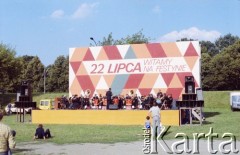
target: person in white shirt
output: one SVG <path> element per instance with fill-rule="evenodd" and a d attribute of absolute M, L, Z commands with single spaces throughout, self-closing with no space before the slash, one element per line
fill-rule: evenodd
<path fill-rule="evenodd" d="M 153 117 L 152 118 L 152 127 L 154 135 L 155 138 L 156 127 L 157 129 L 157 135 L 159 135 L 161 127 L 160 124 L 160 109 L 157 105 L 156 100 L 155 102 L 154 100 L 153 105 L 150 109 L 148 115 L 149 116 Z"/>

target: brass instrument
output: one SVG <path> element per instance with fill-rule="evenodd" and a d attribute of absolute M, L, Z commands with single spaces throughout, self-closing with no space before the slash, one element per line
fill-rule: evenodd
<path fill-rule="evenodd" d="M 87 97 L 89 97 L 91 93 L 91 90 L 90 89 L 86 89 L 88 90 L 84 90 L 86 91 L 84 92 Z"/>

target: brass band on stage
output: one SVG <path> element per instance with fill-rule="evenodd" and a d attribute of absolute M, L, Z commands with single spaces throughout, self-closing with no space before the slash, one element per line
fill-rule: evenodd
<path fill-rule="evenodd" d="M 130 93 L 125 95 L 115 95 L 111 96 L 110 104 L 114 105 L 116 106 L 117 104 L 118 109 L 149 109 L 152 105 L 154 101 L 163 109 L 171 109 L 171 103 L 173 99 L 172 98 L 171 94 L 169 95 L 165 95 L 167 94 L 159 92 L 155 98 L 152 94 L 149 94 L 141 97 L 136 94 L 135 95 L 133 91 L 130 91 Z M 90 90 L 86 90 L 84 94 L 84 95 L 77 96 L 79 95 L 74 95 L 68 99 L 65 97 L 61 97 L 63 98 L 59 100 L 59 109 L 101 109 L 106 106 L 107 106 L 108 102 L 107 97 L 100 94 L 94 94 L 91 98 L 91 92 Z"/>

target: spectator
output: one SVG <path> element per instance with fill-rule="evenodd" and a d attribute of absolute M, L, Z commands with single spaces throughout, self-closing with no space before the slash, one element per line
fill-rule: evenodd
<path fill-rule="evenodd" d="M 157 101 L 153 102 L 153 105 L 150 109 L 148 115 L 149 117 L 151 114 L 152 120 L 152 125 L 154 136 L 156 131 L 157 131 L 157 135 L 159 135 L 161 129 L 160 120 L 160 109 L 157 105 L 156 102 Z"/>
<path fill-rule="evenodd" d="M 10 131 L 13 137 L 15 138 L 16 134 L 16 131 L 14 130 L 12 130 Z M 12 151 L 11 150 L 8 145 L 8 155 L 12 155 Z M 1 154 L 1 153 L 0 152 L 0 154 Z"/>
<path fill-rule="evenodd" d="M 51 138 L 52 137 L 49 129 L 46 129 L 45 134 L 45 138 Z"/>
<path fill-rule="evenodd" d="M 34 137 L 34 139 L 45 139 L 46 138 L 45 135 L 44 129 L 42 124 L 39 124 L 37 129 L 36 130 Z"/>
<path fill-rule="evenodd" d="M 11 108 L 12 106 L 10 102 L 7 106 L 8 108 L 8 115 L 12 114 L 11 113 Z"/>
<path fill-rule="evenodd" d="M 1 122 L 1 121 L 3 117 L 3 115 L 1 111 L 0 114 L 0 155 L 6 155 L 8 154 L 8 150 L 11 149 L 15 148 L 16 143 L 13 135 L 12 134 L 10 127 L 2 123 Z"/>
<path fill-rule="evenodd" d="M 145 127 L 146 129 L 150 129 L 151 127 L 150 116 L 147 116 L 146 119 L 145 123 Z"/>

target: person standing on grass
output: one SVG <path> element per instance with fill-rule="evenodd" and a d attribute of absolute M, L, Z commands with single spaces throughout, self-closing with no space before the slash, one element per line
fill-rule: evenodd
<path fill-rule="evenodd" d="M 1 121 L 3 117 L 3 113 L 1 111 L 0 113 L 0 155 L 8 155 L 8 150 L 11 149 L 15 148 L 16 144 L 15 140 L 12 134 L 10 127 L 2 123 L 1 122 Z"/>
<path fill-rule="evenodd" d="M 8 115 L 12 114 L 11 113 L 11 103 L 10 103 L 7 105 L 8 109 Z"/>
<path fill-rule="evenodd" d="M 151 127 L 150 117 L 148 116 L 147 115 L 145 123 L 145 127 L 146 129 L 150 129 Z"/>
<path fill-rule="evenodd" d="M 161 126 L 160 125 L 160 109 L 157 105 L 156 100 L 155 102 L 154 100 L 153 105 L 150 109 L 148 115 L 149 117 L 151 114 L 152 120 L 152 125 L 154 136 L 155 138 L 156 127 L 157 129 L 157 135 L 161 134 L 160 133 Z"/>

